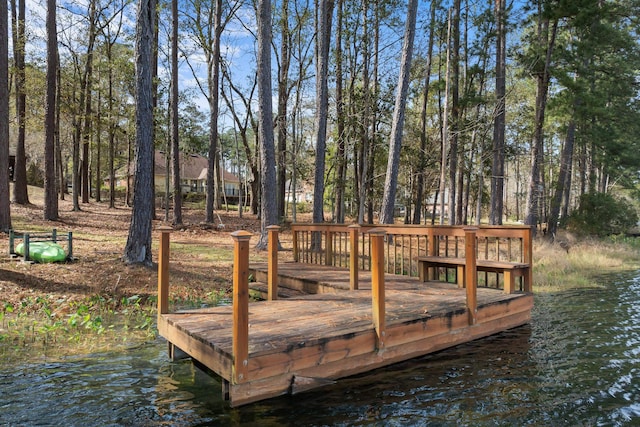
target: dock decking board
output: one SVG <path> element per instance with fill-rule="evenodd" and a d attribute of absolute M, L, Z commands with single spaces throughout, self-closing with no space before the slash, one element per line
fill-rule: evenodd
<path fill-rule="evenodd" d="M 246 378 L 232 384 L 232 306 L 188 310 L 159 316 L 158 326 L 160 333 L 171 343 L 219 375 L 227 382 L 231 406 L 236 406 L 291 392 L 296 377 L 334 379 L 363 372 L 486 336 L 527 323 L 529 319 L 534 297 L 527 293 L 506 294 L 497 289 L 477 288 L 478 307 L 477 324 L 469 326 L 465 300 L 467 291 L 454 285 L 435 282 L 420 282 L 417 278 L 389 275 L 385 276 L 386 332 L 383 349 L 377 349 L 372 317 L 371 275 L 367 272 L 359 272 L 360 290 L 349 292 L 349 271 L 343 268 L 287 263 L 278 265 L 279 281 L 303 281 L 308 288 L 320 293 L 249 304 L 249 357 Z M 256 272 L 267 265 L 251 266 Z"/>

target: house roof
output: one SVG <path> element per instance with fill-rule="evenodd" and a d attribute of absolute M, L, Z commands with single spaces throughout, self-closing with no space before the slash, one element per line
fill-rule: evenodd
<path fill-rule="evenodd" d="M 180 153 L 180 175 L 182 179 L 191 180 L 205 180 L 208 172 L 208 158 L 195 154 L 186 154 Z M 167 175 L 166 166 L 165 153 L 162 151 L 156 150 L 154 155 L 155 167 L 155 175 Z M 236 176 L 225 170 L 223 172 L 223 180 L 226 182 L 241 182 Z"/>

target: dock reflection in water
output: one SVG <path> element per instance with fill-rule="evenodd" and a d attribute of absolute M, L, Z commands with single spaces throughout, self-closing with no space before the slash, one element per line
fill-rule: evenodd
<path fill-rule="evenodd" d="M 51 363 L 0 367 L 0 425 L 61 425 L 70 426 L 107 425 L 172 426 L 210 425 L 350 425 L 475 425 L 638 425 L 640 418 L 640 300 L 640 274 L 604 278 L 605 288 L 580 290 L 551 295 L 537 295 L 532 324 L 434 354 L 402 363 L 364 375 L 340 380 L 337 384 L 296 396 L 286 396 L 235 409 L 229 409 L 219 394 L 220 382 L 196 368 L 188 361 L 172 363 L 166 358 L 166 342 L 159 340 L 123 353 L 93 355 Z"/>

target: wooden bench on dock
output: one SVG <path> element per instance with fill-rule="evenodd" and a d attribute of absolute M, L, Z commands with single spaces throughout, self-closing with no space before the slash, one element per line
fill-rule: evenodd
<path fill-rule="evenodd" d="M 523 277 L 523 289 L 527 290 L 531 288 L 529 281 L 529 264 L 525 263 L 487 260 L 479 259 L 476 262 L 476 270 L 478 271 L 498 273 L 504 275 L 504 293 L 513 293 L 515 290 L 515 277 Z M 419 256 L 417 259 L 419 267 L 419 276 L 421 281 L 436 280 L 437 276 L 434 271 L 429 275 L 429 270 L 439 267 L 452 268 L 456 268 L 456 277 L 459 287 L 464 287 L 465 268 L 467 263 L 465 258 L 453 257 L 427 256 Z"/>

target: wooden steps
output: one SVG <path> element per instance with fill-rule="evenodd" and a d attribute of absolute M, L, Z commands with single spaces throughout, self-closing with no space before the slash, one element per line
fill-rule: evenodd
<path fill-rule="evenodd" d="M 253 282 L 249 282 L 249 289 L 254 292 L 258 295 L 260 299 L 266 300 L 268 296 L 268 288 L 266 282 L 258 281 Z M 278 288 L 278 298 L 289 298 L 301 296 L 307 294 L 300 290 L 280 285 Z"/>

